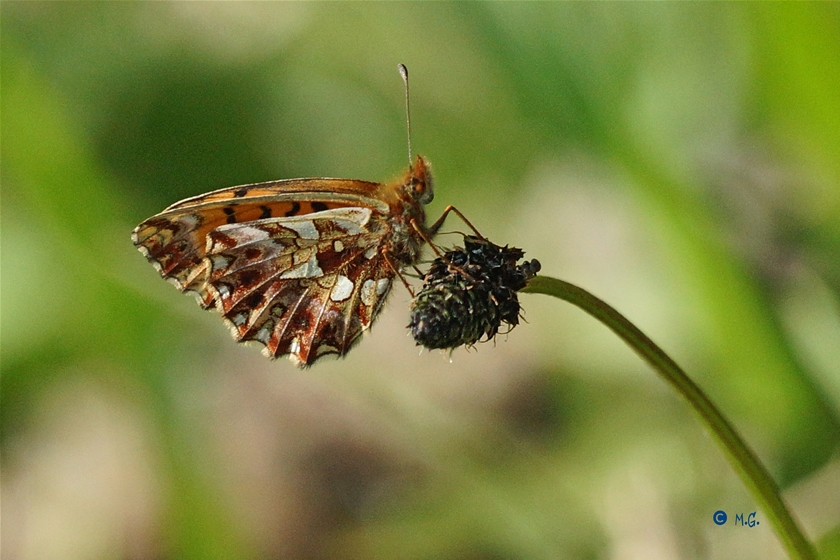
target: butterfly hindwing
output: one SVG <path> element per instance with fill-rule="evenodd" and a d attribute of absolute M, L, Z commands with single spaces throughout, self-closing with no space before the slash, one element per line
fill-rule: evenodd
<path fill-rule="evenodd" d="M 269 219 L 241 224 L 226 224 L 210 232 L 207 241 L 207 258 L 210 268 L 207 284 L 216 297 L 216 307 L 229 322 L 237 340 L 257 340 L 266 346 L 266 353 L 273 357 L 291 353 L 305 364 L 328 352 L 343 355 L 370 325 L 389 290 L 394 273 L 383 259 L 379 249 L 385 229 L 377 220 L 382 220 L 369 209 L 348 207 L 294 217 Z"/>

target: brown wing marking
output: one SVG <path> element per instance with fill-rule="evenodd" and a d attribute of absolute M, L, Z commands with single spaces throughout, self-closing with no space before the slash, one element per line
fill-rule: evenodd
<path fill-rule="evenodd" d="M 180 291 L 196 291 L 201 305 L 206 308 L 212 304 L 212 295 L 205 289 L 208 267 L 203 260 L 207 250 L 207 237 L 211 231 L 226 224 L 243 223 L 279 217 L 293 217 L 332 209 L 356 206 L 365 206 L 387 212 L 387 204 L 368 196 L 380 188 L 380 184 L 363 181 L 338 179 L 293 179 L 227 188 L 181 201 L 143 222 L 132 233 L 133 242 L 165 279 L 172 281 Z"/>
<path fill-rule="evenodd" d="M 216 297 L 217 307 L 230 324 L 237 340 L 255 340 L 267 346 L 264 352 L 274 358 L 290 353 L 301 366 L 311 365 L 318 357 L 331 353 L 343 355 L 370 325 L 378 312 L 390 286 L 390 269 L 378 260 L 377 248 L 386 229 L 383 218 L 366 208 L 339 208 L 314 215 L 264 220 L 257 223 L 224 225 L 211 232 L 208 238 L 208 260 L 212 268 L 207 282 Z M 379 285 L 379 291 L 369 289 L 371 285 Z"/>
<path fill-rule="evenodd" d="M 377 258 L 367 259 L 364 255 L 365 251 L 357 251 L 338 274 L 332 275 L 329 282 L 320 281 L 311 285 L 309 292 L 300 295 L 304 307 L 295 307 L 282 331 L 278 326 L 267 352 L 270 356 L 276 357 L 290 352 L 301 366 L 311 365 L 320 357 L 331 354 L 344 355 L 360 340 L 363 333 L 369 329 L 383 305 L 392 285 L 391 272 Z M 345 281 L 352 282 L 352 291 L 345 301 L 334 301 L 335 288 Z M 275 339 L 278 345 L 272 349 Z"/>
<path fill-rule="evenodd" d="M 376 254 L 372 259 L 366 256 L 367 250 L 360 245 L 350 258 L 346 259 L 339 272 L 331 277 L 329 283 L 319 282 L 319 286 L 328 291 L 327 296 L 317 300 L 320 308 L 312 326 L 312 337 L 307 337 L 305 342 L 310 343 L 308 348 L 304 344 L 302 350 L 307 352 L 309 364 L 324 355 L 331 354 L 345 355 L 360 339 L 362 334 L 369 329 L 379 312 L 391 287 L 392 273 Z"/>
<path fill-rule="evenodd" d="M 205 288 L 208 266 L 203 259 L 204 240 L 200 233 L 203 229 L 203 219 L 198 216 L 186 214 L 175 219 L 168 219 L 153 217 L 139 225 L 132 234 L 132 241 L 146 258 L 158 271 L 162 277 L 173 282 L 179 290 L 196 292 L 200 304 L 207 309 L 212 303 L 212 298 Z M 200 243 L 202 250 L 197 249 Z"/>
<path fill-rule="evenodd" d="M 312 349 L 314 353 L 314 359 L 330 353 L 345 354 L 360 340 L 363 333 L 369 329 L 384 304 L 392 284 L 393 272 L 386 266 L 379 254 L 370 259 L 364 256 L 364 252 L 359 252 L 354 259 L 348 262 L 342 272 L 345 279 L 353 278 L 353 290 L 346 302 L 339 306 L 330 301 L 325 302 L 326 319 L 317 324 L 315 330 L 315 340 L 326 341 L 334 340 L 334 345 L 322 344 Z M 333 288 L 337 285 L 341 276 L 337 276 L 334 282 Z M 341 331 L 336 327 L 340 325 Z"/>

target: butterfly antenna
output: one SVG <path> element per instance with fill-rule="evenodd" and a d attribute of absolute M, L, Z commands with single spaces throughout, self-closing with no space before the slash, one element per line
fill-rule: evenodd
<path fill-rule="evenodd" d="M 410 118 L 409 89 L 408 74 L 407 68 L 403 63 L 398 64 L 398 68 L 405 85 L 405 94 L 406 116 L 407 129 L 408 149 L 408 153 L 409 167 L 412 168 L 411 141 Z"/>

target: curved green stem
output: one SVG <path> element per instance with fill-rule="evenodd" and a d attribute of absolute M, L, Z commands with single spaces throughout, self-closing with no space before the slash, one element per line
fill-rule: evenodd
<path fill-rule="evenodd" d="M 574 304 L 603 323 L 620 337 L 688 401 L 726 452 L 731 462 L 742 479 L 771 522 L 791 558 L 806 560 L 816 559 L 816 552 L 787 508 L 774 481 L 754 453 L 706 395 L 666 353 L 641 331 L 612 307 L 583 289 L 563 281 L 549 277 L 537 276 L 521 291 L 550 295 Z"/>

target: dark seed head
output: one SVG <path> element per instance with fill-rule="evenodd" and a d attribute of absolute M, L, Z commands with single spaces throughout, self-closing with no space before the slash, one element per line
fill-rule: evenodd
<path fill-rule="evenodd" d="M 452 348 L 494 338 L 503 322 L 513 327 L 518 324 L 520 309 L 517 294 L 540 269 L 540 263 L 536 260 L 517 263 L 525 256 L 521 248 L 501 247 L 477 236 L 464 236 L 464 248 L 458 247 L 445 253 L 444 257 L 435 259 L 424 277 L 424 284 L 412 303 L 409 328 L 416 343 L 427 348 Z"/>

